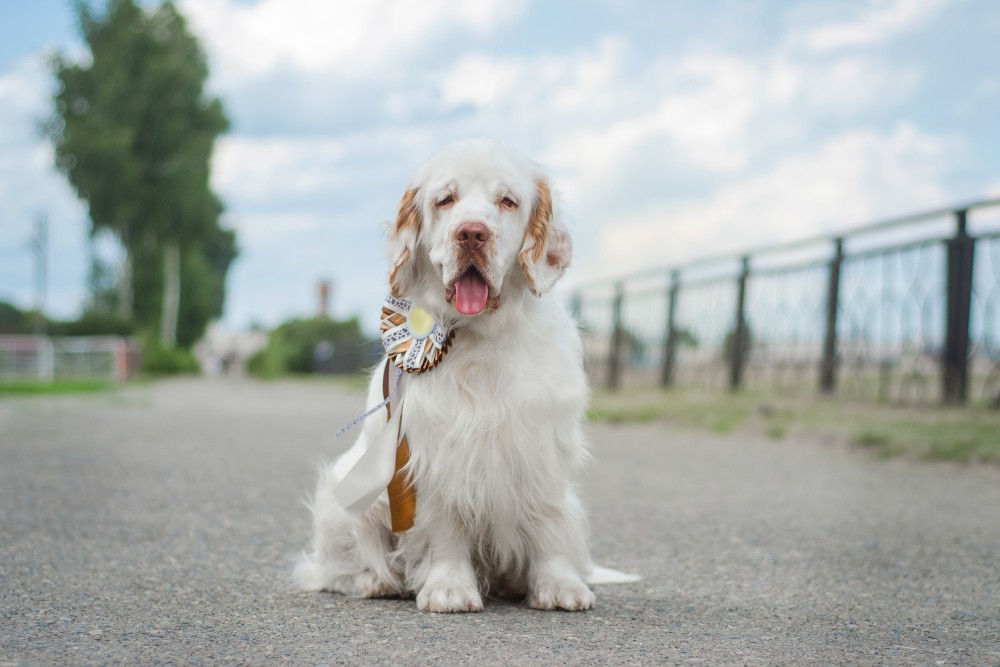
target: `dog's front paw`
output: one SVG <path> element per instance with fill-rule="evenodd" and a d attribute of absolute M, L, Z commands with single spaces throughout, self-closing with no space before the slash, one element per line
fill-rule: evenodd
<path fill-rule="evenodd" d="M 352 582 L 356 596 L 364 598 L 392 598 L 401 596 L 400 586 L 396 583 L 381 580 L 376 574 L 369 570 L 366 570 L 354 576 Z"/>
<path fill-rule="evenodd" d="M 419 610 L 438 613 L 478 612 L 483 610 L 482 598 L 475 586 L 463 583 L 454 584 L 446 582 L 426 583 L 417 596 L 417 606 Z"/>
<path fill-rule="evenodd" d="M 322 590 L 362 598 L 388 598 L 403 597 L 405 592 L 398 581 L 387 581 L 380 579 L 372 570 L 364 570 L 357 572 L 338 575 L 330 584 L 323 585 Z"/>
<path fill-rule="evenodd" d="M 557 579 L 537 583 L 533 588 L 528 599 L 529 606 L 536 609 L 549 610 L 580 611 L 594 608 L 596 597 L 592 591 L 579 579 Z"/>

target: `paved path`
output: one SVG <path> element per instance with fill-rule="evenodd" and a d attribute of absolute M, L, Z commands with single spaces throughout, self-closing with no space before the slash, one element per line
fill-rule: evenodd
<path fill-rule="evenodd" d="M 840 447 L 672 432 L 658 426 L 593 426 L 596 460 L 584 490 L 593 518 L 593 551 L 599 563 L 645 574 L 641 583 L 598 588 L 598 608 L 585 614 L 535 612 L 514 604 L 490 602 L 482 615 L 440 616 L 417 612 L 412 601 L 370 601 L 292 592 L 287 585 L 288 563 L 307 542 L 309 520 L 301 502 L 312 485 L 315 463 L 347 446 L 333 440 L 332 432 L 361 408 L 360 399 L 319 381 L 264 383 L 179 380 L 92 397 L 0 399 L 0 665 L 109 664 L 656 664 L 943 664 L 1000 665 L 1000 470 L 875 461 Z"/>

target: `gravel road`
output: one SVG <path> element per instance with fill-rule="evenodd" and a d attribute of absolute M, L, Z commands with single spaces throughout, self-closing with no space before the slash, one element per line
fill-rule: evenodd
<path fill-rule="evenodd" d="M 661 425 L 591 427 L 596 458 L 583 489 L 592 516 L 593 552 L 598 563 L 644 575 L 640 583 L 599 587 L 597 609 L 579 614 L 532 611 L 517 604 L 489 601 L 483 614 L 449 616 L 418 613 L 412 601 L 373 601 L 291 591 L 288 583 L 289 563 L 308 540 L 309 520 L 302 502 L 312 485 L 316 463 L 346 448 L 332 433 L 362 408 L 362 398 L 328 383 L 188 380 L 155 383 L 88 397 L 6 398 L 0 407 L 0 666 L 102 664 L 561 664 L 837 664 L 1000 665 L 1000 469 L 875 460 L 837 445 L 672 431 Z"/>

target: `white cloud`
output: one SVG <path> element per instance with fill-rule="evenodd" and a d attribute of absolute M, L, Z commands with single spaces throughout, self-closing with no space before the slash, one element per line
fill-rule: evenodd
<path fill-rule="evenodd" d="M 372 0 L 349 3 L 324 0 L 263 0 L 254 4 L 239 3 L 234 0 L 183 0 L 180 8 L 191 21 L 193 29 L 205 39 L 221 79 L 231 85 L 264 76 L 284 67 L 311 72 L 333 72 L 344 78 L 362 78 L 381 68 L 394 66 L 432 42 L 431 36 L 457 30 L 468 30 L 476 34 L 488 33 L 521 12 L 524 2 L 508 0 L 486 0 L 475 2 L 456 0 L 425 0 L 419 3 L 400 0 Z"/>
<path fill-rule="evenodd" d="M 302 242 L 301 235 L 313 232 L 321 228 L 322 222 L 316 214 L 309 214 L 281 213 L 283 214 L 254 214 L 244 215 L 234 218 L 233 224 L 240 236 L 241 243 L 256 244 L 271 244 L 277 241 L 290 241 L 289 236 L 300 235 L 295 241 Z"/>
<path fill-rule="evenodd" d="M 341 141 L 333 139 L 321 139 L 277 137 L 254 138 L 235 135 L 221 138 L 217 144 L 213 159 L 213 187 L 238 201 L 257 200 L 263 198 L 301 194 L 335 182 L 338 176 L 339 161 L 346 152 Z"/>
<path fill-rule="evenodd" d="M 12 118 L 23 119 L 39 111 L 39 102 L 47 93 L 47 87 L 44 82 L 44 72 L 38 61 L 33 58 L 23 60 L 14 70 L 0 76 L 0 98 L 3 102 L 3 113 Z M 7 136 L 3 138 L 9 141 L 15 137 Z"/>
<path fill-rule="evenodd" d="M 955 141 L 928 136 L 911 125 L 902 122 L 888 135 L 863 130 L 846 132 L 811 150 L 779 160 L 771 169 L 714 190 L 706 196 L 675 203 L 659 202 L 642 211 L 626 213 L 603 229 L 591 259 L 595 274 L 620 274 L 646 266 L 657 266 L 721 252 L 737 251 L 828 232 L 898 214 L 949 204 L 948 192 L 940 183 L 957 162 L 962 147 Z"/>
<path fill-rule="evenodd" d="M 621 173 L 631 158 L 647 144 L 658 139 L 666 139 L 672 160 L 712 172 L 730 172 L 741 168 L 747 161 L 747 124 L 761 101 L 759 97 L 761 72 L 736 58 L 696 56 L 681 60 L 673 77 L 662 81 L 658 89 L 648 90 L 644 81 L 636 89 L 628 90 L 624 94 L 637 102 L 635 107 L 616 108 L 607 123 L 593 123 L 562 135 L 549 150 L 547 159 L 560 166 L 580 165 L 585 173 L 573 190 L 583 192 L 607 181 L 613 173 Z M 604 92 L 597 89 L 588 91 L 594 98 L 603 97 Z"/>
<path fill-rule="evenodd" d="M 436 147 L 425 129 L 378 128 L 372 131 L 332 136 L 280 136 L 252 137 L 241 134 L 220 138 L 213 156 L 213 186 L 232 206 L 231 210 L 237 216 L 244 214 L 256 215 L 260 206 L 278 203 L 284 208 L 315 207 L 315 198 L 341 197 L 339 210 L 343 211 L 348 203 L 341 200 L 345 194 L 357 199 L 386 193 L 385 186 L 391 186 L 388 210 L 393 208 L 392 203 L 401 193 L 412 169 Z"/>
<path fill-rule="evenodd" d="M 953 0 L 869 0 L 863 10 L 853 19 L 807 27 L 791 35 L 792 43 L 801 45 L 811 52 L 826 52 L 884 44 L 888 40 L 930 18 Z M 862 3 L 847 5 L 855 8 Z"/>
<path fill-rule="evenodd" d="M 847 119 L 904 98 L 914 90 L 919 78 L 913 73 L 893 70 L 869 58 L 838 58 L 823 62 L 802 63 L 790 55 L 781 53 L 754 59 L 720 55 L 696 55 L 682 59 L 671 69 L 666 62 L 649 64 L 647 73 L 630 77 L 624 67 L 611 73 L 609 79 L 623 83 L 609 89 L 591 91 L 596 104 L 609 95 L 628 100 L 629 104 L 616 106 L 601 118 L 577 120 L 572 116 L 554 129 L 544 147 L 542 158 L 564 174 L 566 193 L 592 207 L 597 195 L 604 201 L 615 199 L 613 190 L 637 181 L 654 182 L 658 179 L 665 185 L 657 197 L 664 198 L 663 189 L 670 190 L 672 173 L 701 173 L 706 178 L 725 178 L 754 171 L 754 165 L 771 152 L 800 149 L 818 118 Z M 650 90 L 650 80 L 659 80 L 659 86 Z M 521 103 L 521 107 L 538 108 L 539 104 Z"/>
<path fill-rule="evenodd" d="M 51 77 L 41 57 L 30 57 L 22 60 L 11 70 L 0 76 L 0 222 L 0 299 L 10 299 L 25 307 L 34 303 L 34 264 L 27 243 L 40 216 L 48 220 L 49 235 L 48 312 L 61 316 L 69 316 L 76 312 L 85 293 L 87 224 L 85 210 L 64 180 L 54 169 L 52 149 L 41 135 L 36 123 L 48 114 Z"/>
<path fill-rule="evenodd" d="M 466 55 L 439 76 L 441 105 L 447 108 L 471 107 L 475 113 L 466 126 L 489 134 L 490 128 L 503 128 L 511 135 L 530 138 L 539 158 L 563 174 L 566 193 L 573 197 L 614 187 L 614 179 L 649 180 L 651 173 L 687 168 L 706 174 L 733 174 L 747 168 L 765 144 L 800 141 L 807 125 L 817 117 L 844 119 L 892 104 L 910 95 L 919 83 L 917 72 L 892 68 L 867 55 L 805 60 L 783 49 L 753 57 L 698 52 L 678 57 L 639 58 L 622 37 L 606 37 L 591 51 L 534 57 L 492 57 L 479 53 Z"/>
<path fill-rule="evenodd" d="M 430 72 L 391 55 L 399 81 L 370 83 L 396 125 L 379 118 L 357 131 L 305 136 L 231 137 L 221 142 L 215 164 L 217 186 L 231 201 L 249 241 L 263 238 L 278 251 L 281 230 L 298 226 L 299 234 L 321 239 L 331 225 L 341 230 L 371 224 L 368 236 L 351 242 L 378 243 L 374 223 L 392 213 L 400 184 L 424 158 L 454 136 L 485 134 L 513 141 L 553 169 L 557 183 L 578 215 L 580 243 L 575 280 L 630 270 L 638 266 L 802 236 L 946 201 L 945 178 L 955 146 L 949 141 L 929 136 L 904 123 L 889 132 L 849 128 L 859 117 L 907 98 L 921 82 L 917 71 L 892 68 L 871 54 L 831 54 L 806 57 L 780 40 L 772 50 L 750 56 L 701 49 L 677 55 L 640 56 L 623 36 L 606 36 L 587 48 L 525 56 L 482 51 L 459 53 L 445 69 Z M 335 191 L 339 198 L 323 222 L 296 208 L 302 198 Z M 344 279 L 351 299 L 367 293 L 380 275 L 377 262 Z M 253 205 L 297 196 L 286 213 L 259 213 Z M 834 123 L 835 137 L 818 143 L 816 124 Z M 710 187 L 695 197 L 688 192 L 691 182 Z M 342 210 L 366 200 L 365 212 Z M 687 185 L 674 186 L 674 178 L 686 179 Z"/>
<path fill-rule="evenodd" d="M 477 54 L 468 55 L 437 77 L 441 84 L 440 97 L 445 108 L 471 106 L 476 117 L 468 123 L 473 129 L 489 134 L 492 128 L 501 128 L 523 141 L 527 137 L 538 158 L 565 175 L 564 188 L 571 197 L 596 187 L 607 187 L 609 178 L 626 172 L 637 153 L 646 152 L 654 142 L 664 143 L 664 158 L 711 172 L 729 172 L 746 163 L 746 127 L 759 103 L 762 73 L 757 66 L 734 57 L 699 55 L 676 60 L 663 58 L 647 62 L 631 52 L 625 39 L 607 36 L 592 51 L 526 58 L 498 58 Z"/>
<path fill-rule="evenodd" d="M 841 57 L 816 64 L 802 65 L 794 69 L 801 87 L 802 100 L 808 111 L 851 117 L 872 109 L 888 106 L 904 99 L 915 91 L 920 81 L 919 73 L 911 68 L 891 67 L 872 57 Z"/>
<path fill-rule="evenodd" d="M 481 111 L 502 108 L 504 114 L 517 109 L 519 115 L 543 113 L 547 118 L 569 113 L 578 118 L 591 118 L 596 113 L 606 113 L 625 101 L 615 96 L 624 90 L 623 80 L 629 54 L 627 42 L 619 36 L 604 36 L 593 48 L 556 55 L 547 53 L 530 57 L 499 57 L 470 52 L 457 59 L 456 63 L 436 76 L 442 106 L 449 108 L 471 104 Z M 534 105 L 524 109 L 523 104 Z"/>
<path fill-rule="evenodd" d="M 447 107 L 454 107 L 470 104 L 480 108 L 488 107 L 511 92 L 524 77 L 523 63 L 510 60 L 495 60 L 479 54 L 471 54 L 464 57 L 443 77 L 441 89 L 441 103 Z"/>
<path fill-rule="evenodd" d="M 975 87 L 974 96 L 980 98 L 988 98 L 997 95 L 1000 91 L 1000 76 L 988 76 L 977 83 Z"/>

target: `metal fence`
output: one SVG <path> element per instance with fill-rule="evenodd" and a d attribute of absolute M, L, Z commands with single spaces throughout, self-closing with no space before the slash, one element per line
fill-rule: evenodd
<path fill-rule="evenodd" d="M 51 337 L 40 335 L 0 335 L 0 381 L 31 382 L 48 382 L 71 379 L 77 380 L 86 379 L 117 381 L 128 379 L 137 369 L 140 350 L 139 342 L 135 339 L 108 336 L 92 337 Z"/>
<path fill-rule="evenodd" d="M 1000 393 L 1000 198 L 849 229 L 842 234 L 765 247 L 740 255 L 715 257 L 581 287 L 572 294 L 572 307 L 581 327 L 591 380 L 612 389 L 631 386 L 682 386 L 737 390 L 744 388 L 799 394 L 813 391 L 862 399 L 906 403 L 963 403 L 969 400 L 996 400 Z"/>

